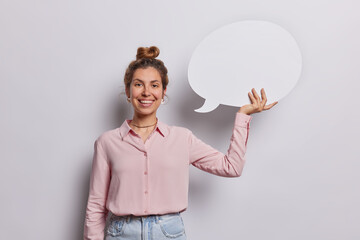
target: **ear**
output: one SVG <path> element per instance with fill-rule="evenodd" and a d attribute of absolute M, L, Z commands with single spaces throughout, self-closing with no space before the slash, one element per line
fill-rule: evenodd
<path fill-rule="evenodd" d="M 163 98 L 166 94 L 166 92 L 167 88 L 166 87 L 163 91 Z"/>
<path fill-rule="evenodd" d="M 130 95 L 130 92 L 128 88 L 125 89 L 126 95 L 129 99 Z"/>

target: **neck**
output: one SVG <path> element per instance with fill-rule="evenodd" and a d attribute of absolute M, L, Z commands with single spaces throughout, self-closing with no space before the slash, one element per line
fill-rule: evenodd
<path fill-rule="evenodd" d="M 157 119 L 155 114 L 153 115 L 140 115 L 134 114 L 132 121 L 132 123 L 138 126 L 147 126 L 152 125 L 156 123 Z"/>

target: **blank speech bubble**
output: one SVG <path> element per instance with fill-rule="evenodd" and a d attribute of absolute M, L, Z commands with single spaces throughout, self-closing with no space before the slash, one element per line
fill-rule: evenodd
<path fill-rule="evenodd" d="M 260 89 L 264 88 L 268 99 L 266 104 L 270 104 L 284 97 L 294 88 L 301 74 L 302 62 L 301 52 L 293 36 L 287 31 L 278 25 L 267 21 L 247 20 L 230 24 L 222 27 L 209 34 L 196 48 L 192 55 L 188 69 L 188 78 L 191 88 L 199 95 L 205 99 L 204 106 L 194 111 L 199 112 L 209 112 L 213 110 L 220 104 L 239 107 L 251 103 L 247 93 L 254 87 L 261 98 Z"/>

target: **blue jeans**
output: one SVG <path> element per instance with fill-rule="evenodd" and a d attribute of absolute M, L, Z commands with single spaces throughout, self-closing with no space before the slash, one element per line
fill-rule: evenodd
<path fill-rule="evenodd" d="M 175 240 L 186 240 L 185 226 L 184 225 L 183 220 L 179 212 L 161 215 L 135 216 L 131 215 L 127 216 L 117 216 L 112 214 L 110 218 L 109 223 L 105 230 L 105 240 L 166 240 L 170 239 Z"/>

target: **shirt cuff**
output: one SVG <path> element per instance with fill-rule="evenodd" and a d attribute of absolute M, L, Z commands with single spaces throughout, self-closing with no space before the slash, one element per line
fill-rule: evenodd
<path fill-rule="evenodd" d="M 235 121 L 235 125 L 242 127 L 248 128 L 249 126 L 249 124 L 252 118 L 252 116 L 239 112 L 237 112 L 236 115 Z"/>

